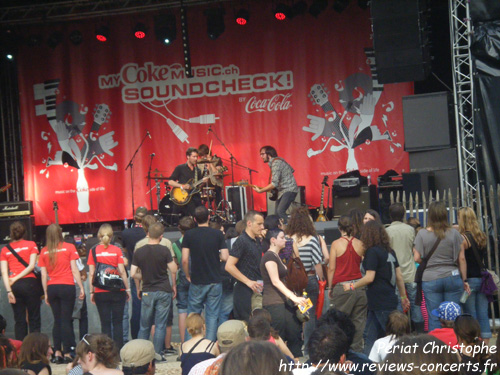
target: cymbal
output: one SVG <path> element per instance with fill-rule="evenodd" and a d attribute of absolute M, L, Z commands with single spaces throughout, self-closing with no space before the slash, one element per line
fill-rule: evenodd
<path fill-rule="evenodd" d="M 196 162 L 198 163 L 196 164 L 207 164 L 209 163 L 214 164 L 218 162 L 214 160 L 211 161 L 209 160 L 201 160 Z"/>

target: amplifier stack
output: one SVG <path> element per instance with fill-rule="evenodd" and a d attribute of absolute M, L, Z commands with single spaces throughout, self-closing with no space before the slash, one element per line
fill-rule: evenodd
<path fill-rule="evenodd" d="M 0 244 L 7 244 L 10 240 L 10 225 L 15 221 L 19 221 L 25 225 L 27 230 L 25 239 L 29 240 L 33 240 L 34 224 L 33 210 L 32 201 L 20 201 L 18 202 L 4 202 L 0 203 Z"/>

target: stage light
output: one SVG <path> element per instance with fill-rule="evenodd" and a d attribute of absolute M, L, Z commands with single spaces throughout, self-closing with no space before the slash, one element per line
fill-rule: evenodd
<path fill-rule="evenodd" d="M 108 27 L 103 25 L 99 27 L 95 30 L 96 39 L 101 42 L 105 42 L 109 39 L 110 31 Z"/>
<path fill-rule="evenodd" d="M 134 29 L 134 36 L 138 39 L 142 39 L 146 37 L 147 31 L 146 26 L 144 23 L 140 22 L 138 23 L 137 23 Z"/>
<path fill-rule="evenodd" d="M 207 32 L 210 39 L 214 40 L 224 33 L 225 29 L 224 17 L 225 15 L 225 8 L 212 8 L 210 9 L 206 9 L 204 13 L 207 17 Z"/>
<path fill-rule="evenodd" d="M 176 20 L 175 15 L 171 14 L 165 14 L 159 15 L 154 17 L 154 30 L 156 39 L 167 45 L 171 44 L 176 38 Z"/>
<path fill-rule="evenodd" d="M 63 36 L 62 32 L 58 31 L 56 31 L 52 33 L 47 40 L 47 44 L 49 47 L 53 49 L 62 42 L 63 38 Z"/>
<path fill-rule="evenodd" d="M 83 42 L 83 38 L 82 34 L 79 30 L 75 30 L 71 32 L 69 36 L 69 39 L 74 46 L 79 45 Z"/>
<path fill-rule="evenodd" d="M 14 56 L 12 54 L 8 53 L 7 55 L 6 53 L 6 58 L 9 60 L 13 60 Z"/>
<path fill-rule="evenodd" d="M 291 8 L 290 6 L 283 3 L 279 3 L 276 7 L 274 11 L 274 15 L 277 20 L 282 21 L 289 17 L 291 13 Z"/>
<path fill-rule="evenodd" d="M 242 8 L 237 12 L 236 17 L 235 19 L 237 24 L 242 25 L 246 25 L 249 20 L 249 14 L 248 10 Z"/>
<path fill-rule="evenodd" d="M 309 8 L 309 12 L 312 16 L 317 17 L 318 17 L 319 14 L 325 10 L 328 4 L 328 1 L 326 0 L 314 0 L 310 7 Z"/>
<path fill-rule="evenodd" d="M 336 12 L 341 13 L 347 8 L 349 4 L 349 0 L 335 0 L 333 4 L 333 8 Z"/>

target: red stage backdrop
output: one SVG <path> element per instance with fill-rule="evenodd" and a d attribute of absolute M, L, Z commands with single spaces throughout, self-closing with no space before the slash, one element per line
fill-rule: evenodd
<path fill-rule="evenodd" d="M 135 159 L 133 180 L 135 204 L 150 206 L 146 175 L 153 152 L 152 167 L 168 177 L 177 164 L 185 162 L 185 149 L 210 143 L 215 154 L 225 159 L 230 156 L 219 140 L 207 131 L 210 127 L 235 157 L 239 164 L 258 170 L 252 177 L 256 185 L 267 185 L 269 169 L 259 158 L 259 147 L 270 144 L 295 168 L 295 175 L 299 185 L 306 185 L 307 204 L 319 205 L 322 178 L 329 175 L 331 181 L 348 170 L 359 169 L 363 175 L 371 174 L 373 180 L 390 168 L 400 172 L 408 168 L 408 158 L 403 148 L 402 96 L 412 94 L 413 84 L 379 85 L 372 73 L 373 58 L 364 50 L 371 47 L 369 10 L 362 10 L 352 1 L 350 7 L 340 15 L 329 8 L 316 19 L 308 14 L 283 22 L 274 20 L 269 4 L 251 10 L 251 21 L 243 28 L 233 21 L 232 10 L 227 9 L 225 32 L 216 40 L 209 40 L 202 8 L 187 8 L 193 78 L 185 78 L 180 29 L 176 41 L 168 47 L 155 40 L 153 33 L 153 16 L 124 16 L 108 19 L 112 37 L 106 44 L 97 42 L 93 34 L 96 22 L 83 22 L 60 26 L 66 37 L 62 44 L 51 50 L 48 46 L 22 47 L 19 57 L 19 78 L 26 199 L 33 200 L 37 224 L 46 225 L 54 220 L 52 201 L 58 201 L 60 223 L 69 223 L 116 220 L 132 216 L 131 202 L 132 194 L 130 170 L 124 170 L 148 130 L 153 139 L 146 138 Z M 143 41 L 133 38 L 132 29 L 138 20 L 150 25 L 150 32 Z M 74 28 L 82 31 L 84 40 L 80 46 L 71 45 L 67 37 Z M 255 210 L 266 210 L 265 195 L 255 194 Z M 235 180 L 248 179 L 248 172 L 244 168 L 234 167 Z M 53 30 L 43 29 L 45 35 Z M 162 184 L 161 195 L 166 193 Z"/>

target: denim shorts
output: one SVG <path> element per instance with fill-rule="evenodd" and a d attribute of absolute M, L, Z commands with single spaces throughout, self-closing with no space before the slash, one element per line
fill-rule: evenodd
<path fill-rule="evenodd" d="M 188 303 L 188 296 L 190 284 L 186 279 L 180 278 L 177 287 L 176 305 L 178 310 L 178 313 L 187 313 Z"/>

